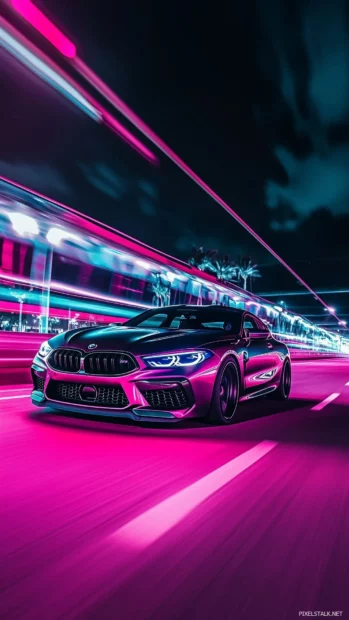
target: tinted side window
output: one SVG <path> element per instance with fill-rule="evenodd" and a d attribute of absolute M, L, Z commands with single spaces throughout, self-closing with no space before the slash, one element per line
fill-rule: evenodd
<path fill-rule="evenodd" d="M 139 324 L 141 328 L 142 327 L 146 328 L 161 327 L 163 323 L 163 322 L 167 320 L 167 314 L 155 314 L 142 322 Z"/>
<path fill-rule="evenodd" d="M 259 331 L 268 333 L 269 331 L 267 327 L 263 322 L 262 320 L 258 319 L 256 320 Z"/>
<path fill-rule="evenodd" d="M 254 317 L 253 317 L 249 315 L 247 316 L 245 316 L 244 323 L 243 327 L 251 332 L 256 332 L 260 331 L 257 322 Z"/>

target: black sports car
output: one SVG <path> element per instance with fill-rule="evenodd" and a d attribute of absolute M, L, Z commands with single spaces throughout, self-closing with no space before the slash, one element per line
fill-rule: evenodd
<path fill-rule="evenodd" d="M 41 345 L 32 365 L 33 390 L 32 401 L 35 405 L 68 411 L 128 417 L 138 420 L 173 421 L 195 417 L 205 417 L 215 423 L 231 424 L 239 401 L 269 394 L 280 399 L 288 399 L 291 385 L 291 364 L 287 346 L 274 338 L 261 320 L 249 312 L 217 306 L 199 306 L 177 305 L 148 310 L 123 324 L 77 329 L 56 336 Z"/>

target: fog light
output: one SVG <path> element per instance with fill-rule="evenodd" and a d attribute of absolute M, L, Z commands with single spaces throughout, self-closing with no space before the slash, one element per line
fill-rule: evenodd
<path fill-rule="evenodd" d="M 142 409 L 144 410 L 138 409 L 133 409 L 133 413 L 140 417 L 157 418 L 167 418 L 167 419 L 171 418 L 171 419 L 176 417 L 169 412 L 156 410 Z"/>
<path fill-rule="evenodd" d="M 39 391 L 35 390 L 34 390 L 31 395 L 32 402 L 41 403 L 45 401 L 45 397 L 43 393 Z"/>

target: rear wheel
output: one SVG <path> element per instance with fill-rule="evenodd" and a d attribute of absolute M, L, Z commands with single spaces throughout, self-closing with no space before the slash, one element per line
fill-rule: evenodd
<path fill-rule="evenodd" d="M 233 423 L 239 399 L 240 389 L 239 373 L 236 363 L 230 359 L 223 363 L 218 372 L 213 391 L 211 405 L 209 415 L 209 420 L 214 424 L 228 425 Z"/>
<path fill-rule="evenodd" d="M 291 365 L 289 360 L 287 359 L 284 364 L 280 381 L 278 388 L 274 392 L 270 393 L 272 398 L 278 400 L 287 400 L 289 396 L 291 388 Z"/>

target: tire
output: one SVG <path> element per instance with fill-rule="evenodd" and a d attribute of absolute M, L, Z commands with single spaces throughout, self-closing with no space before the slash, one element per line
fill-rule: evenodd
<path fill-rule="evenodd" d="M 233 423 L 236 418 L 236 411 L 239 400 L 240 392 L 240 379 L 237 364 L 231 359 L 227 359 L 219 368 L 213 390 L 210 409 L 208 417 L 210 424 L 228 425 Z"/>
<path fill-rule="evenodd" d="M 272 392 L 270 396 L 272 399 L 284 401 L 288 399 L 290 393 L 291 387 L 291 364 L 288 358 L 284 363 L 281 377 L 279 385 L 277 389 L 273 392 Z"/>

